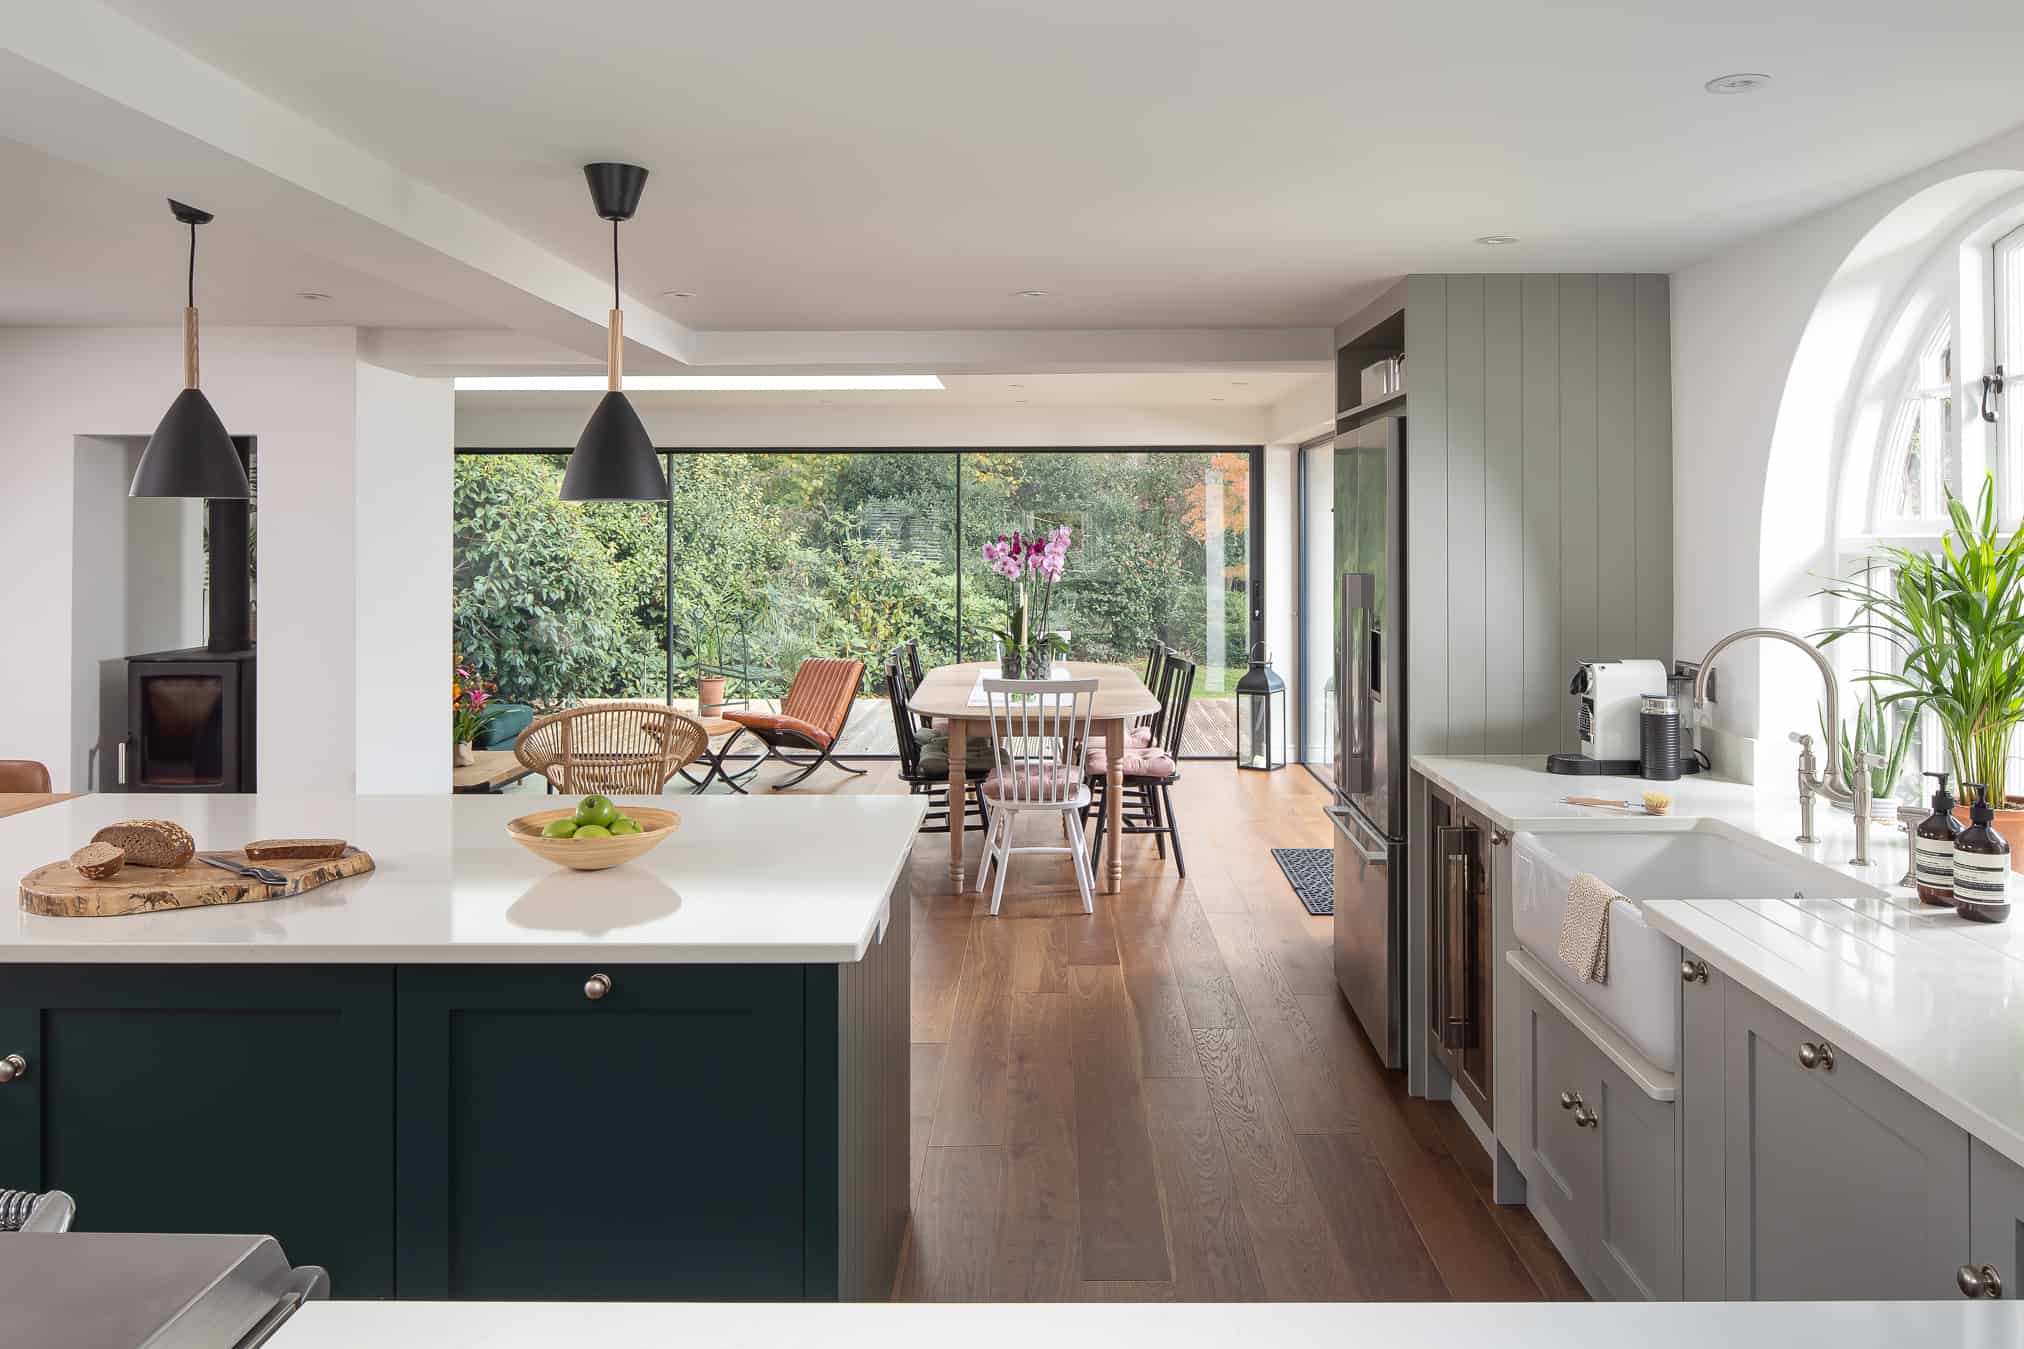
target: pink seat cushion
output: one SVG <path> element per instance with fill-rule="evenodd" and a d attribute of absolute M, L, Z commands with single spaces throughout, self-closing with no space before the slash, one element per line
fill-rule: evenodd
<path fill-rule="evenodd" d="M 1153 743 L 1153 729 L 1149 725 L 1127 728 L 1125 746 L 1126 750 L 1151 748 Z"/>
<path fill-rule="evenodd" d="M 1122 772 L 1128 776 L 1172 777 L 1178 769 L 1174 759 L 1165 749 L 1147 748 L 1127 748 L 1122 759 Z M 1088 771 L 1093 774 L 1105 774 L 1108 770 L 1108 754 L 1104 746 L 1092 745 L 1088 757 Z"/>
<path fill-rule="evenodd" d="M 1030 801 L 1042 799 L 1066 803 L 1074 799 L 1081 785 L 1077 771 L 1073 767 L 1050 763 L 1022 763 L 1006 768 L 995 768 L 986 779 L 981 791 L 986 798 L 995 800 L 1012 797 L 1016 791 L 1018 799 Z M 1008 776 L 1012 782 L 1011 786 L 1006 785 Z"/>

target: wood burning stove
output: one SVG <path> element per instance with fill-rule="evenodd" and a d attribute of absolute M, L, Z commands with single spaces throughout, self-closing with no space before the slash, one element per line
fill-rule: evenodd
<path fill-rule="evenodd" d="M 206 502 L 210 592 L 206 646 L 132 656 L 127 659 L 127 729 L 118 781 L 127 790 L 137 792 L 250 792 L 256 790 L 256 708 L 248 501 L 215 499 Z M 250 440 L 233 438 L 243 460 L 250 460 Z"/>

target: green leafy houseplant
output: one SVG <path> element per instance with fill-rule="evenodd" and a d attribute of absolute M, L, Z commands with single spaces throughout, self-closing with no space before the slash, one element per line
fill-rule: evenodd
<path fill-rule="evenodd" d="M 1869 769 L 1871 794 L 1875 799 L 1884 800 L 1892 796 L 1901 780 L 1916 724 L 1916 711 L 1907 712 L 1898 719 L 1894 731 L 1892 725 L 1892 710 L 1872 687 L 1858 707 L 1854 727 L 1830 728 L 1826 726 L 1824 707 L 1819 710 L 1823 740 L 1838 745 L 1845 777 L 1852 781 L 1859 768 L 1859 755 L 1865 753 L 1881 756 L 1884 766 Z"/>
<path fill-rule="evenodd" d="M 1862 678 L 1887 690 L 1879 704 L 1913 713 L 1930 707 L 1941 724 L 1958 782 L 1985 783 L 1992 803 L 2007 801 L 2007 759 L 2012 733 L 2024 718 L 2024 527 L 2005 538 L 1997 525 L 1993 478 L 1985 482 L 1973 514 L 1949 491 L 1946 502 L 1950 524 L 1937 555 L 1893 547 L 1880 549 L 1880 559 L 1890 570 L 1885 583 L 1848 579 L 1826 587 L 1822 593 L 1853 606 L 1849 622 L 1819 633 L 1823 644 L 1854 636 L 1879 638 L 1892 646 L 1902 662 L 1898 671 L 1873 671 Z"/>

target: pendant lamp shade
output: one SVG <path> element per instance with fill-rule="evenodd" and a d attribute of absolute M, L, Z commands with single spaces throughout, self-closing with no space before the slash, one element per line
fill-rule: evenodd
<path fill-rule="evenodd" d="M 587 164 L 583 170 L 598 214 L 613 225 L 613 304 L 608 316 L 608 391 L 592 414 L 572 452 L 559 495 L 562 500 L 669 500 L 670 488 L 659 457 L 640 418 L 622 392 L 622 320 L 618 271 L 618 224 L 634 215 L 648 171 L 637 166 L 613 163 Z"/>
<path fill-rule="evenodd" d="M 194 304 L 194 266 L 196 227 L 213 219 L 210 213 L 170 200 L 174 217 L 190 229 L 189 291 L 184 317 L 185 385 L 147 442 L 129 491 L 132 497 L 247 499 L 252 494 L 245 469 L 218 414 L 199 388 L 197 309 Z"/>

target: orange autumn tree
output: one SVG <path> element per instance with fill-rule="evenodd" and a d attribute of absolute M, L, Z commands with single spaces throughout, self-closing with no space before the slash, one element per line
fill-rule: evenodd
<path fill-rule="evenodd" d="M 1248 456 L 1242 452 L 1221 452 L 1212 455 L 1207 474 L 1186 490 L 1183 519 L 1190 536 L 1198 542 L 1206 544 L 1211 523 L 1207 514 L 1207 485 L 1212 475 L 1222 480 L 1222 512 L 1220 526 L 1226 534 L 1241 538 L 1247 533 L 1249 518 L 1248 499 L 1250 481 Z M 1245 567 L 1241 563 L 1225 565 L 1225 574 L 1227 579 L 1240 579 L 1245 573 Z"/>

